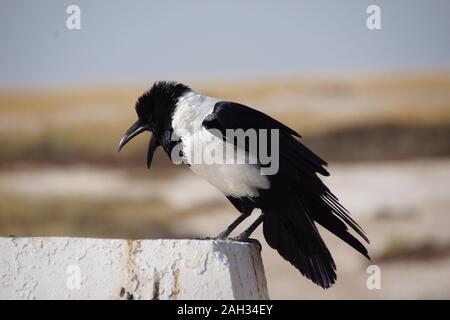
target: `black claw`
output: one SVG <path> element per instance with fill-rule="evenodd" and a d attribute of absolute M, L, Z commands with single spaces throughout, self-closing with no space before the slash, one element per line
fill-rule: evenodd
<path fill-rule="evenodd" d="M 213 240 L 213 238 L 211 237 L 196 237 L 192 239 L 196 240 Z"/>
<path fill-rule="evenodd" d="M 225 236 L 217 235 L 219 236 L 213 237 L 195 237 L 194 240 L 224 240 L 231 239 Z"/>
<path fill-rule="evenodd" d="M 239 242 L 243 242 L 257 245 L 258 246 L 260 251 L 262 250 L 262 246 L 260 242 L 256 239 L 250 238 L 247 236 L 240 234 L 242 235 L 236 236 L 238 237 L 228 238 L 231 240 Z"/>
<path fill-rule="evenodd" d="M 260 242 L 256 239 L 250 238 L 247 236 L 242 234 L 236 237 L 231 237 L 223 236 L 219 235 L 215 237 L 196 237 L 192 239 L 196 240 L 200 240 L 204 241 L 209 240 L 228 240 L 247 243 L 254 244 L 258 246 L 260 251 L 262 250 L 262 246 Z"/>

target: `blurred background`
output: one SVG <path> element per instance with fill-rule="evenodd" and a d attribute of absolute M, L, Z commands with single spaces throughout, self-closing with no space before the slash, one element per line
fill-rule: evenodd
<path fill-rule="evenodd" d="M 263 243 L 263 256 L 271 298 L 450 298 L 450 18 L 450 2 L 446 1 L 225 1 L 86 1 L 0 1 L 0 9 L 0 236 L 65 236 L 131 238 L 179 238 L 216 235 L 236 217 L 237 212 L 219 192 L 185 168 L 171 165 L 167 156 L 159 150 L 150 171 L 146 169 L 146 137 L 135 139 L 119 155 L 116 150 L 119 139 L 135 118 L 134 104 L 138 96 L 156 80 L 175 80 L 186 83 L 199 92 L 250 105 L 284 122 L 302 134 L 302 141 L 329 162 L 332 176 L 324 179 L 369 235 L 372 262 L 367 261 L 333 236 L 321 230 L 338 265 L 338 283 L 326 292 L 304 278 L 265 243 L 259 229 L 254 236 Z M 368 290 L 366 267 L 374 263 L 381 267 L 381 290 Z M 81 10 L 81 30 L 70 30 L 66 28 L 67 6 L 77 4 Z M 371 3 L 381 7 L 381 30 L 368 30 L 366 9 Z"/>

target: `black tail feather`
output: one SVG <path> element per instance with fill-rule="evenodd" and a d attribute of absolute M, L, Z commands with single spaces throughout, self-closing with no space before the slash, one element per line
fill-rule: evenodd
<path fill-rule="evenodd" d="M 351 218 L 346 211 L 339 215 L 332 214 L 339 209 L 333 206 L 331 206 L 326 202 L 320 201 L 312 201 L 307 198 L 302 200 L 307 211 L 311 218 L 329 231 L 337 236 L 360 253 L 370 260 L 367 250 L 361 242 L 350 233 L 348 232 L 348 228 L 344 221 L 354 229 L 364 240 L 369 241 L 361 228 Z M 338 217 L 342 217 L 345 212 L 348 219 L 342 220 Z M 343 208 L 339 203 L 338 205 Z"/>
<path fill-rule="evenodd" d="M 370 260 L 367 250 L 361 242 L 348 231 L 348 226 L 355 230 L 364 240 L 369 241 L 360 226 L 352 219 L 347 211 L 337 202 L 337 198 L 332 193 L 326 202 L 323 197 L 301 197 L 275 209 L 263 209 L 264 215 L 263 231 L 266 241 L 270 246 L 278 251 L 280 255 L 292 264 L 306 277 L 323 288 L 328 288 L 336 282 L 336 265 L 329 251 L 319 233 L 315 221 L 337 236 Z"/>
<path fill-rule="evenodd" d="M 264 210 L 264 221 L 263 230 L 266 241 L 270 246 L 278 251 L 280 255 L 292 264 L 306 277 L 318 285 L 324 288 L 328 288 L 336 282 L 336 265 L 328 249 L 322 239 L 313 221 L 311 220 L 300 202 L 293 202 L 292 204 L 284 207 L 282 212 L 275 212 L 268 210 Z"/>

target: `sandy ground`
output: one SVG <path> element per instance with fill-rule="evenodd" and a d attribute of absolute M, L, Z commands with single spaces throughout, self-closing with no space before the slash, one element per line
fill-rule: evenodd
<path fill-rule="evenodd" d="M 317 287 L 304 278 L 275 252 L 266 245 L 259 229 L 254 236 L 263 243 L 262 253 L 271 297 L 292 299 L 305 298 L 389 298 L 450 298 L 450 236 L 450 160 L 331 165 L 332 176 L 326 179 L 327 183 L 366 231 L 371 241 L 369 249 L 373 261 L 368 261 L 326 231 L 321 230 L 338 266 L 338 283 L 327 291 Z M 0 193 L 5 194 L 13 193 L 31 198 L 56 198 L 69 195 L 89 199 L 127 199 L 131 202 L 141 199 L 164 199 L 180 217 L 173 224 L 172 228 L 176 233 L 203 236 L 212 236 L 218 233 L 235 218 L 235 211 L 223 196 L 212 187 L 186 170 L 176 175 L 157 175 L 143 170 L 136 175 L 118 170 L 78 166 L 69 168 L 51 168 L 11 170 L 0 172 Z M 366 284 L 369 274 L 365 271 L 369 265 L 378 265 L 381 271 L 381 289 L 369 290 Z M 445 248 L 433 254 L 436 248 Z M 425 250 L 418 250 L 426 244 Z M 408 256 L 403 253 L 412 250 Z"/>

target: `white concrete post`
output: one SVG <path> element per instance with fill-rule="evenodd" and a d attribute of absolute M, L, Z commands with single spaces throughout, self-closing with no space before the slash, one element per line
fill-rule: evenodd
<path fill-rule="evenodd" d="M 258 246 L 254 244 L 229 241 L 201 240 L 120 240 L 110 239 L 41 237 L 43 238 L 0 238 L 0 299 L 268 299 L 265 275 Z"/>

